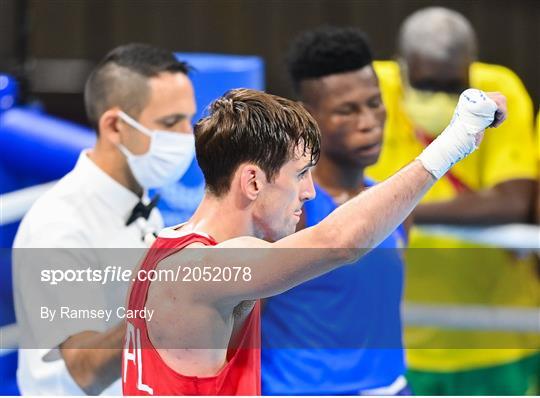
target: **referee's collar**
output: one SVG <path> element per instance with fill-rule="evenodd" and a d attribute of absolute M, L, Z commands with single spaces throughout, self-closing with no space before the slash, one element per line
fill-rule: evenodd
<path fill-rule="evenodd" d="M 95 164 L 88 156 L 89 150 L 87 149 L 81 152 L 74 170 L 77 174 L 81 174 L 84 179 L 84 184 L 90 190 L 102 199 L 104 203 L 112 209 L 114 213 L 119 215 L 123 219 L 127 219 L 134 208 L 140 200 L 146 205 L 149 201 L 147 191 L 145 190 L 141 199 L 136 194 L 125 187 L 111 177 Z"/>

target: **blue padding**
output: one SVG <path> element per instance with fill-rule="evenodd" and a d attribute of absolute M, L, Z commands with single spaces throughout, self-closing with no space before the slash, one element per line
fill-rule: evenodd
<path fill-rule="evenodd" d="M 214 100 L 229 90 L 235 88 L 248 88 L 260 90 L 264 90 L 264 62 L 262 58 L 255 56 L 231 55 L 199 53 L 175 53 L 178 59 L 187 63 L 194 68 L 189 74 L 194 86 L 197 105 L 197 113 L 194 119 L 194 122 L 200 119 L 208 105 Z"/>
<path fill-rule="evenodd" d="M 261 57 L 251 56 L 214 54 L 194 53 L 176 53 L 178 60 L 184 61 L 194 68 L 189 74 L 194 86 L 197 105 L 197 113 L 194 119 L 194 123 L 204 116 L 205 110 L 211 102 L 224 94 L 228 90 L 236 88 L 248 88 L 260 90 L 264 90 L 264 62 Z M 162 198 L 158 206 L 162 212 L 166 225 L 172 225 L 185 221 L 190 217 L 202 198 L 204 191 L 204 181 L 203 174 L 195 160 L 185 175 L 179 182 L 161 189 L 160 193 Z"/>
<path fill-rule="evenodd" d="M 0 248 L 0 327 L 15 323 L 15 316 L 13 308 L 13 303 L 11 279 L 11 269 L 10 265 L 11 259 L 11 249 L 7 248 Z M 0 353 L 0 395 L 18 395 L 18 391 L 15 379 L 16 368 L 17 364 L 17 354 L 14 352 L 7 355 Z M 0 340 L 0 348 L 3 348 L 1 338 Z"/>
<path fill-rule="evenodd" d="M 15 315 L 13 309 L 12 282 L 11 261 L 11 248 L 0 248 L 0 327 L 14 323 L 15 323 Z M 1 341 L 0 343 L 0 349 L 1 347 Z"/>
<path fill-rule="evenodd" d="M 93 147 L 95 140 L 95 135 L 89 128 L 30 110 L 19 108 L 14 108 L 0 114 L 0 158 L 2 163 L 13 176 L 30 176 L 45 181 L 53 180 L 61 177 L 71 170 L 75 164 L 79 153 L 84 148 Z"/>
<path fill-rule="evenodd" d="M 16 380 L 17 356 L 17 352 L 13 352 L 7 355 L 0 356 L 0 396 L 9 396 L 20 395 L 17 385 Z"/>
<path fill-rule="evenodd" d="M 11 173 L 10 173 L 2 163 L 2 159 L 0 156 L 0 194 L 16 190 L 21 186 L 17 178 Z M 0 129 L 0 135 L 2 134 Z"/>

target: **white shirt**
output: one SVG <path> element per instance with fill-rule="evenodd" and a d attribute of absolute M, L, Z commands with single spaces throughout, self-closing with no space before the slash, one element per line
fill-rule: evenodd
<path fill-rule="evenodd" d="M 163 221 L 157 209 L 153 209 L 148 220 L 140 219 L 126 227 L 126 221 L 140 198 L 106 174 L 87 155 L 87 151 L 83 151 L 80 155 L 75 168 L 65 176 L 50 190 L 37 200 L 21 222 L 14 243 L 14 266 L 13 273 L 16 316 L 19 328 L 23 331 L 17 375 L 19 387 L 23 395 L 83 395 L 84 393 L 71 377 L 61 357 L 52 349 L 74 334 L 87 330 L 104 331 L 112 326 L 104 321 L 96 319 L 63 324 L 55 322 L 53 327 L 45 327 L 36 312 L 45 301 L 49 305 L 76 302 L 86 294 L 91 294 L 93 303 L 97 308 L 116 308 L 125 304 L 127 286 L 117 289 L 108 289 L 95 284 L 84 283 L 49 286 L 36 277 L 36 264 L 30 266 L 31 261 L 21 261 L 23 257 L 41 259 L 56 248 L 147 248 L 143 238 L 150 232 L 158 232 L 163 226 Z M 104 391 L 102 395 L 121 395 L 121 384 L 119 379 Z M 104 253 L 105 251 L 80 250 L 72 252 L 84 255 Z M 31 250 L 27 248 L 38 248 L 50 250 Z M 148 198 L 144 197 L 142 202 L 147 202 Z M 46 339 L 40 339 L 45 332 Z M 78 257 L 77 264 L 82 263 Z"/>

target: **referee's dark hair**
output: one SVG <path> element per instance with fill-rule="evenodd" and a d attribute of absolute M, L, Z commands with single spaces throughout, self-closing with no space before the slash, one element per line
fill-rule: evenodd
<path fill-rule="evenodd" d="M 145 44 L 132 43 L 118 47 L 109 52 L 99 64 L 94 69 L 87 80 L 85 87 L 84 97 L 87 116 L 92 127 L 98 132 L 99 119 L 103 113 L 116 105 L 133 117 L 137 117 L 146 105 L 149 95 L 148 79 L 156 76 L 163 72 L 182 73 L 187 75 L 190 67 L 185 63 L 177 60 L 172 52 Z"/>
<path fill-rule="evenodd" d="M 297 95 L 301 95 L 300 87 L 302 80 L 315 79 L 326 76 L 358 70 L 372 63 L 373 59 L 371 50 L 369 46 L 367 36 L 359 29 L 352 27 L 323 26 L 316 29 L 303 32 L 290 44 L 286 60 L 290 77 Z"/>

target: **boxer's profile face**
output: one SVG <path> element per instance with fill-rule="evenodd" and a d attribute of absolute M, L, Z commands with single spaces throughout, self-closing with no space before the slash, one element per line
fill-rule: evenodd
<path fill-rule="evenodd" d="M 142 125 L 151 130 L 170 131 L 174 133 L 187 133 L 192 134 L 192 118 L 196 111 L 196 105 L 192 83 L 186 75 L 182 73 L 163 72 L 156 76 L 148 79 L 148 97 L 146 105 L 139 115 L 130 115 Z M 124 136 L 122 140 L 131 153 L 138 155 L 148 152 L 151 137 L 140 133 L 125 123 L 121 132 Z"/>
<path fill-rule="evenodd" d="M 253 217 L 257 236 L 270 241 L 276 241 L 295 232 L 297 224 L 301 218 L 303 204 L 316 196 L 311 171 L 312 165 L 310 153 L 304 154 L 297 150 L 298 156 L 285 163 L 273 180 L 264 186 L 254 203 Z"/>
<path fill-rule="evenodd" d="M 373 164 L 377 161 L 381 150 L 386 112 L 381 96 L 377 77 L 371 65 L 369 65 L 356 71 L 335 74 L 308 81 L 302 83 L 303 98 L 307 99 L 306 106 L 317 122 L 322 133 L 321 154 L 339 164 L 363 168 Z"/>

